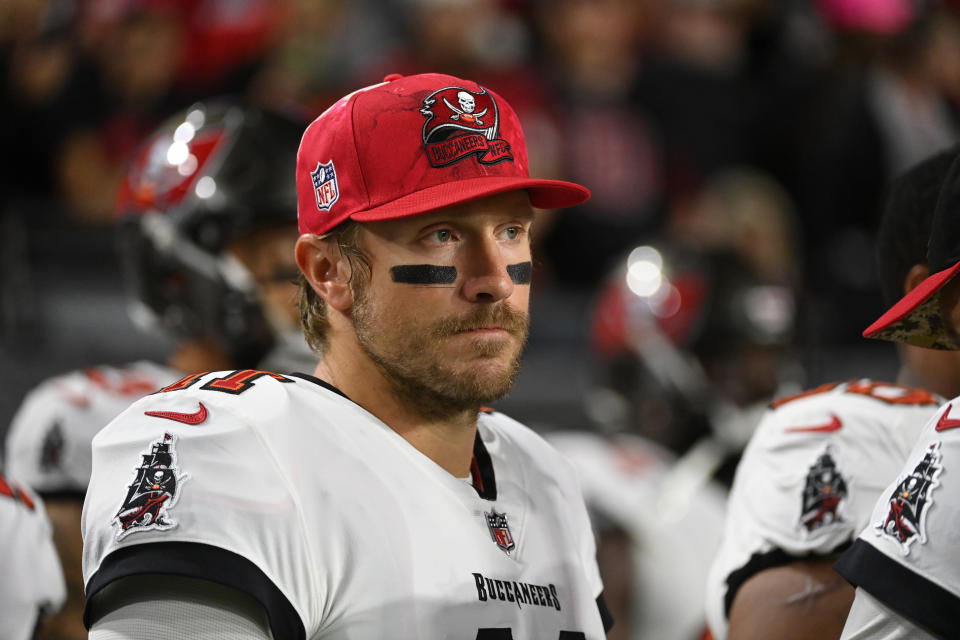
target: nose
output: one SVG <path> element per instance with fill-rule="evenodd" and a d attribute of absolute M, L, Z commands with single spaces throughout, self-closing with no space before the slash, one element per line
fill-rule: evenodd
<path fill-rule="evenodd" d="M 464 265 L 465 277 L 462 289 L 463 296 L 471 302 L 480 302 L 489 303 L 509 298 L 513 293 L 515 285 L 507 270 L 509 260 L 495 239 L 486 239 L 473 247 L 466 265 Z"/>

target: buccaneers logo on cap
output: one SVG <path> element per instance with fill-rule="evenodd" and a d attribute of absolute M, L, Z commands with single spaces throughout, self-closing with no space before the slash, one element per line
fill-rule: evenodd
<path fill-rule="evenodd" d="M 497 137 L 499 132 L 499 112 L 496 102 L 485 89 L 477 93 L 458 87 L 448 87 L 431 93 L 424 101 L 419 112 L 427 118 L 423 126 L 422 138 L 431 166 L 439 168 L 459 162 L 470 156 L 476 156 L 477 161 L 483 164 L 493 164 L 508 160 L 513 161 L 510 145 L 506 140 Z"/>
<path fill-rule="evenodd" d="M 153 443 L 149 451 L 141 454 L 142 462 L 136 469 L 134 480 L 128 487 L 128 492 L 113 521 L 119 526 L 118 539 L 136 531 L 157 530 L 171 529 L 177 523 L 169 518 L 168 511 L 177 501 L 179 487 L 187 477 L 186 474 L 178 474 L 175 464 L 175 452 L 173 448 L 174 435 L 166 433 L 161 441 Z"/>
<path fill-rule="evenodd" d="M 932 492 L 939 484 L 938 478 L 942 469 L 941 461 L 940 442 L 931 444 L 911 474 L 900 481 L 889 498 L 889 509 L 885 521 L 874 524 L 878 534 L 892 538 L 900 547 L 903 555 L 908 555 L 910 545 L 918 540 L 922 543 L 926 543 L 926 517 L 932 502 Z"/>

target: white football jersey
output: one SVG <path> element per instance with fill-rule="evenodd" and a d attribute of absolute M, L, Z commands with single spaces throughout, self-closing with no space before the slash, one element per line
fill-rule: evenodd
<path fill-rule="evenodd" d="M 731 490 L 722 544 L 710 571 L 706 604 L 709 625 L 714 636 L 721 639 L 727 635 L 727 614 L 739 587 L 749 578 L 763 569 L 788 563 L 795 558 L 812 555 L 828 556 L 846 548 L 867 524 L 876 499 L 902 465 L 927 419 L 936 412 L 943 400 L 927 391 L 863 379 L 840 383 L 831 383 L 772 403 L 742 455 Z"/>
<path fill-rule="evenodd" d="M 588 432 L 553 432 L 545 437 L 577 467 L 586 504 L 603 519 L 610 520 L 628 534 L 632 545 L 631 557 L 622 559 L 632 564 L 634 585 L 631 606 L 632 624 L 628 635 L 632 639 L 687 640 L 703 636 L 705 619 L 701 604 L 705 595 L 707 571 L 719 545 L 726 505 L 726 491 L 721 485 L 708 479 L 693 480 L 678 463 L 673 454 L 642 437 L 626 434 L 607 437 Z"/>
<path fill-rule="evenodd" d="M 248 370 L 192 375 L 134 404 L 93 439 L 93 472 L 83 511 L 84 573 L 88 599 L 116 578 L 139 573 L 175 573 L 225 583 L 250 594 L 265 605 L 275 638 L 431 638 L 599 639 L 604 636 L 602 589 L 588 517 L 572 466 L 530 429 L 496 412 L 480 414 L 471 481 L 455 478 L 371 414 L 322 381 L 302 374 L 287 376 Z"/>
<path fill-rule="evenodd" d="M 960 564 L 957 559 L 960 546 L 960 397 L 947 404 L 927 421 L 908 456 L 879 495 L 868 521 L 853 546 L 844 553 L 835 565 L 835 569 L 849 581 L 907 619 L 943 638 L 957 637 L 958 615 L 960 611 Z"/>
<path fill-rule="evenodd" d="M 7 432 L 5 444 L 5 468 L 14 476 L 41 493 L 68 492 L 81 494 L 85 492 L 90 475 L 91 458 L 90 449 L 93 436 L 135 400 L 180 378 L 182 374 L 164 366 L 141 360 L 123 367 L 101 366 L 70 372 L 47 379 L 27 394 L 17 411 Z"/>
<path fill-rule="evenodd" d="M 42 501 L 26 487 L 8 476 L 0 476 L 0 577 L 0 638 L 11 640 L 27 640 L 32 638 L 39 619 L 60 609 L 66 596 L 66 585 L 52 536 L 52 528 L 47 518 Z"/>

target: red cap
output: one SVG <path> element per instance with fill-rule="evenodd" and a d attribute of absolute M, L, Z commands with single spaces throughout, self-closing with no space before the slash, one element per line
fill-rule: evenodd
<path fill-rule="evenodd" d="M 359 221 L 372 221 L 410 216 L 508 191 L 526 189 L 534 207 L 549 209 L 573 206 L 588 200 L 590 192 L 576 183 L 530 178 L 525 141 L 517 115 L 502 97 L 470 81 L 439 74 L 422 74 L 410 76 L 388 76 L 386 82 L 359 90 L 340 99 L 308 126 L 302 138 L 297 158 L 298 219 L 301 233 L 324 234 L 349 218 Z"/>

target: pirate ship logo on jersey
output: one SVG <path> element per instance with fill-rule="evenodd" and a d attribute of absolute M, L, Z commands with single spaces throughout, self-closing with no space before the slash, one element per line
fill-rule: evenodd
<path fill-rule="evenodd" d="M 828 447 L 809 468 L 805 481 L 800 519 L 800 526 L 811 532 L 831 523 L 844 521 L 839 512 L 843 502 L 847 497 L 847 483 L 839 471 Z"/>
<path fill-rule="evenodd" d="M 930 444 L 923 457 L 911 473 L 899 482 L 889 499 L 889 509 L 885 520 L 875 524 L 877 535 L 890 537 L 899 545 L 903 555 L 909 555 L 910 545 L 917 541 L 926 543 L 926 519 L 929 508 L 933 503 L 932 492 L 939 484 L 938 478 L 942 470 L 941 459 L 940 442 Z"/>
<path fill-rule="evenodd" d="M 515 547 L 515 543 L 510 530 L 506 514 L 493 511 L 484 513 L 490 533 L 492 539 L 508 556 Z"/>
<path fill-rule="evenodd" d="M 45 435 L 41 446 L 40 465 L 41 470 L 47 472 L 55 471 L 61 467 L 64 444 L 65 443 L 60 422 L 55 422 Z"/>
<path fill-rule="evenodd" d="M 458 87 L 448 87 L 434 92 L 424 99 L 420 113 L 426 117 L 422 132 L 422 139 L 431 166 L 438 168 L 454 164 L 474 155 L 479 163 L 490 165 L 505 161 L 513 161 L 510 144 L 506 140 L 497 137 L 499 133 L 499 113 L 497 105 L 492 96 L 484 89 L 479 92 L 474 92 Z"/>
<path fill-rule="evenodd" d="M 186 479 L 188 475 L 178 473 L 174 448 L 174 436 L 165 433 L 161 441 L 152 443 L 149 451 L 141 454 L 142 460 L 140 465 L 136 468 L 133 482 L 129 485 L 126 497 L 114 518 L 114 522 L 119 528 L 118 539 L 135 532 L 154 530 L 167 530 L 178 524 L 170 518 L 168 511 L 177 501 L 179 488 Z"/>

